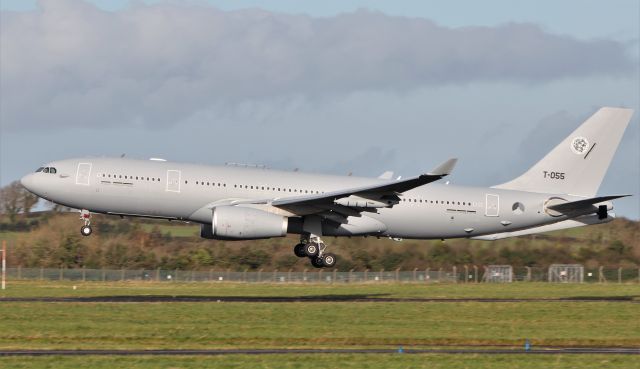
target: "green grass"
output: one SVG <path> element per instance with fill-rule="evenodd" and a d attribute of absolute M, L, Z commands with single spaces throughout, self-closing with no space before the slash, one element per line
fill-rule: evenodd
<path fill-rule="evenodd" d="M 199 302 L 154 303 L 0 302 L 0 349 L 100 349 L 329 348 L 396 348 L 401 345 L 406 348 L 485 344 L 521 347 L 527 338 L 535 345 L 592 346 L 640 346 L 640 305 L 636 302 L 550 302 L 539 301 L 494 303 L 462 302 L 417 303 L 413 302 L 319 302 L 267 303 Z M 2 295 L 15 297 L 139 295 L 280 296 L 345 295 L 403 297 L 478 298 L 547 298 L 632 296 L 638 299 L 640 286 L 636 284 L 583 284 L 579 285 L 532 283 L 460 285 L 448 284 L 308 284 L 172 283 L 136 282 L 74 284 L 70 282 L 11 282 Z M 369 354 L 303 355 L 253 355 L 161 357 L 142 356 L 128 357 L 0 357 L 1 368 L 290 368 L 495 368 L 640 368 L 638 356 L 608 355 L 472 355 L 405 354 L 373 355 Z"/>
<path fill-rule="evenodd" d="M 259 356 L 241 355 L 216 356 L 152 357 L 147 356 L 125 357 L 101 357 L 97 356 L 79 357 L 40 357 L 30 358 L 18 357 L 0 358 L 0 367 L 21 369 L 32 368 L 79 369 L 85 368 L 98 369 L 128 368 L 133 369 L 151 368 L 158 369 L 164 368 L 181 369 L 199 368 L 234 369 L 242 368 L 269 369 L 275 368 L 288 369 L 304 368 L 309 369 L 356 368 L 383 369 L 394 368 L 457 369 L 474 368 L 547 369 L 573 368 L 588 369 L 622 368 L 629 369 L 640 368 L 640 362 L 636 356 L 610 355 L 516 355 L 439 355 L 435 354 L 417 355 L 397 354 L 382 355 L 352 354 L 336 355 L 263 355 Z"/>
<path fill-rule="evenodd" d="M 621 346 L 640 345 L 640 305 L 628 303 L 550 303 L 546 302 L 526 303 L 230 303 L 3 303 L 0 315 L 3 325 L 0 335 L 0 348 L 174 348 L 291 347 L 380 347 L 400 345 L 499 344 L 521 345 L 527 337 L 537 345 L 600 345 Z"/>
<path fill-rule="evenodd" d="M 465 302 L 412 303 L 408 302 L 358 302 L 239 303 L 225 302 L 135 303 L 67 303 L 5 302 L 0 305 L 0 320 L 4 322 L 0 335 L 0 348 L 195 348 L 236 347 L 359 347 L 399 345 L 490 344 L 506 344 L 519 345 L 527 338 L 538 344 L 573 345 L 640 345 L 640 304 L 629 302 L 547 302 L 540 301 L 495 303 Z M 492 285 L 488 284 L 468 285 L 367 284 L 363 285 L 328 284 L 298 285 L 204 283 L 86 283 L 73 290 L 70 283 L 47 283 L 24 282 L 10 285 L 4 296 L 90 296 L 129 295 L 246 296 L 310 296 L 333 295 L 460 298 L 467 297 L 518 297 L 551 298 L 614 296 L 639 296 L 640 286 L 632 284 L 593 285 L 529 284 Z"/>
<path fill-rule="evenodd" d="M 209 282 L 104 282 L 36 281 L 9 281 L 7 289 L 0 292 L 0 299 L 4 297 L 61 297 L 84 296 L 135 295 L 202 296 L 288 296 L 341 295 L 356 295 L 364 297 L 437 298 L 533 298 L 624 297 L 640 300 L 640 284 L 635 283 L 581 284 L 520 283 L 502 284 L 460 284 L 382 283 L 350 284 L 344 283 L 292 284 Z"/>

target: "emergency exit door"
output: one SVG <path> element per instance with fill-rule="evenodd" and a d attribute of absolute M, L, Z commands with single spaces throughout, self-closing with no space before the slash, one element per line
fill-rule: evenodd
<path fill-rule="evenodd" d="M 499 195 L 491 194 L 486 194 L 486 200 L 485 205 L 486 203 L 485 212 L 485 216 L 494 217 L 500 216 L 499 215 Z"/>
<path fill-rule="evenodd" d="M 167 182 L 166 191 L 173 192 L 180 192 L 181 171 L 177 170 L 167 170 Z"/>

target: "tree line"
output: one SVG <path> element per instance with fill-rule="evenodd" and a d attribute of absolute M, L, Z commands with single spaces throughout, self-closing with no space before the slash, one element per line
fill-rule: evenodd
<path fill-rule="evenodd" d="M 30 217 L 33 225 L 27 231 L 4 233 L 11 236 L 9 258 L 10 265 L 28 267 L 102 268 L 207 270 L 211 269 L 228 270 L 302 270 L 309 267 L 308 260 L 295 257 L 291 251 L 297 240 L 296 236 L 254 241 L 221 241 L 200 239 L 196 225 L 170 225 L 165 221 L 119 218 L 95 215 L 92 223 L 95 230 L 91 237 L 82 237 L 79 232 L 81 221 L 76 213 L 58 213 L 50 212 Z M 443 241 L 406 240 L 398 242 L 384 238 L 378 239 L 374 237 L 332 238 L 326 240 L 332 252 L 338 254 L 338 270 L 392 270 L 398 268 L 405 270 L 471 265 L 508 264 L 517 267 L 545 267 L 553 263 L 580 263 L 589 267 L 622 265 L 632 267 L 640 265 L 640 222 L 618 219 L 609 224 L 583 228 L 570 234 L 561 232 L 496 241 L 479 241 L 467 239 L 455 239 Z"/>

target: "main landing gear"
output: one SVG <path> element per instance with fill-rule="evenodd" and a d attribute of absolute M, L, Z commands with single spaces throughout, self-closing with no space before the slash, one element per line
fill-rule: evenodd
<path fill-rule="evenodd" d="M 294 254 L 299 257 L 309 257 L 312 265 L 317 268 L 327 268 L 334 267 L 336 263 L 336 257 L 334 254 L 325 252 L 326 246 L 323 241 L 319 237 L 312 235 L 301 235 L 300 241 L 301 242 L 294 247 Z"/>
<path fill-rule="evenodd" d="M 80 232 L 82 236 L 88 236 L 92 234 L 92 229 L 90 225 L 90 220 L 91 214 L 88 210 L 84 209 L 80 211 L 80 219 L 84 221 L 84 225 L 81 227 Z"/>

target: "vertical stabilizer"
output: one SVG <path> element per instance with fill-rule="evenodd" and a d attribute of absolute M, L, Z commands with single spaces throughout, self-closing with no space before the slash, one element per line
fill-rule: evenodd
<path fill-rule="evenodd" d="M 509 182 L 493 187 L 497 188 L 546 193 L 568 194 L 589 197 L 595 196 L 633 113 L 631 109 L 607 107 L 603 107 L 588 119 L 541 160 L 521 176 Z"/>

